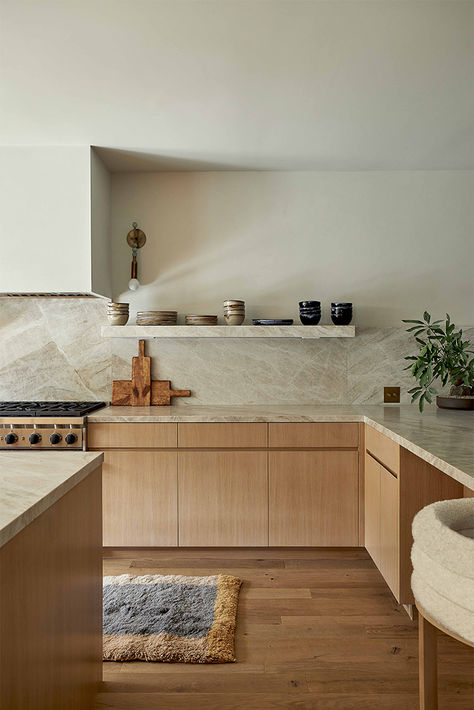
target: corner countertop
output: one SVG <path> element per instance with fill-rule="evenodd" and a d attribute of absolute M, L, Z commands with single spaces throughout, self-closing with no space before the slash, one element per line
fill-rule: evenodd
<path fill-rule="evenodd" d="M 64 452 L 48 451 L 44 452 L 12 451 L 10 452 L 0 452 L 0 547 L 4 545 L 75 486 L 102 463 L 104 454 L 93 452 Z"/>
<path fill-rule="evenodd" d="M 190 405 L 145 407 L 109 407 L 96 411 L 87 418 L 88 422 L 286 422 L 365 422 L 470 489 L 474 490 L 474 411 L 445 410 L 430 406 L 422 415 L 414 405 L 362 405 L 358 406 L 340 405 L 246 405 L 236 406 Z"/>

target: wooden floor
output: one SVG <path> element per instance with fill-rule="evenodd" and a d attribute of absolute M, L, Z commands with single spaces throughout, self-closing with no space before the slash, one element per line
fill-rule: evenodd
<path fill-rule="evenodd" d="M 105 574 L 213 574 L 221 572 L 239 576 L 243 581 L 239 609 L 236 642 L 237 663 L 221 665 L 158 664 L 138 662 L 104 664 L 104 683 L 93 709 L 136 710 L 265 710 L 287 708 L 302 710 L 417 710 L 417 629 L 404 610 L 397 605 L 382 578 L 365 551 L 360 549 L 276 550 L 181 550 L 170 552 L 142 550 L 109 552 L 104 564 Z M 439 666 L 440 710 L 474 710 L 474 656 L 472 650 L 441 634 L 439 644 Z"/>

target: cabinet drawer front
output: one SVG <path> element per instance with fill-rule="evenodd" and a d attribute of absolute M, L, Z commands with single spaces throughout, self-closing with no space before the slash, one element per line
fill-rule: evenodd
<path fill-rule="evenodd" d="M 272 451 L 269 455 L 269 546 L 351 546 L 359 544 L 358 453 L 354 451 Z"/>
<path fill-rule="evenodd" d="M 399 445 L 367 424 L 365 435 L 365 442 L 366 450 L 371 454 L 387 468 L 394 473 L 398 475 L 399 471 Z"/>
<path fill-rule="evenodd" d="M 177 442 L 177 425 L 173 423 L 89 423 L 87 427 L 87 449 L 153 448 L 176 448 Z"/>
<path fill-rule="evenodd" d="M 178 456 L 179 521 L 179 546 L 268 546 L 268 494 L 267 453 L 256 451 L 196 451 L 179 451 Z"/>
<path fill-rule="evenodd" d="M 178 446 L 186 448 L 262 448 L 267 446 L 267 423 L 179 423 L 178 428 Z"/>
<path fill-rule="evenodd" d="M 270 423 L 269 428 L 269 446 L 273 448 L 357 448 L 359 441 L 359 428 L 357 423 Z"/>

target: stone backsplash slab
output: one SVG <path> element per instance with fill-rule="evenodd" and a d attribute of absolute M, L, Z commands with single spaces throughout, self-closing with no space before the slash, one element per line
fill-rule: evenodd
<path fill-rule="evenodd" d="M 407 391 L 413 384 L 405 366 L 404 356 L 415 351 L 413 338 L 401 328 L 369 329 L 358 328 L 355 339 L 292 340 L 288 339 L 252 340 L 159 339 L 147 341 L 147 354 L 152 356 L 152 375 L 154 379 L 170 379 L 174 388 L 192 389 L 192 398 L 175 402 L 175 407 L 193 404 L 376 404 L 383 401 L 383 386 L 400 386 L 402 404 L 410 401 Z M 110 399 L 112 379 L 129 379 L 131 375 L 131 358 L 138 353 L 135 340 L 103 339 L 100 333 L 101 326 L 106 323 L 105 302 L 99 299 L 8 298 L 0 300 L 0 399 L 5 400 L 36 399 Z M 465 333 L 474 342 L 474 327 Z"/>

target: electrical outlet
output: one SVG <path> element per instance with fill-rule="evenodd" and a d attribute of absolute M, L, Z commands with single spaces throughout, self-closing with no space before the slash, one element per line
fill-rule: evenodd
<path fill-rule="evenodd" d="M 400 403 L 400 387 L 384 387 L 384 403 Z"/>

